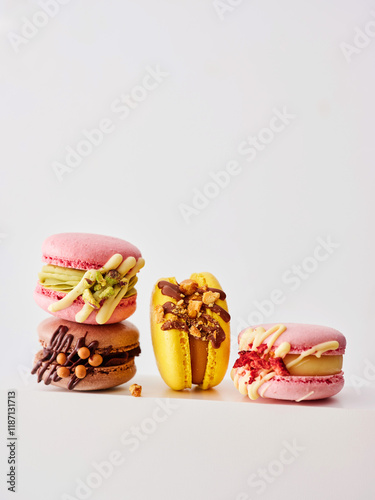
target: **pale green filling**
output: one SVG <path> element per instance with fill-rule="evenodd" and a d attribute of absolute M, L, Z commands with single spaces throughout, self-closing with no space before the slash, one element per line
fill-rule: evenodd
<path fill-rule="evenodd" d="M 73 269 L 50 265 L 42 266 L 42 270 L 39 274 L 39 281 L 42 286 L 48 289 L 67 293 L 74 289 L 80 282 L 87 271 Z M 98 294 L 100 299 L 105 299 L 112 295 L 111 292 L 113 290 L 112 285 L 117 284 L 107 273 L 103 277 L 99 271 L 92 271 L 93 284 L 86 291 L 90 293 L 103 291 Z M 123 298 L 129 297 L 137 293 L 134 287 L 138 280 L 137 276 L 134 276 L 130 279 L 127 291 Z M 126 275 L 123 279 L 126 280 Z"/>

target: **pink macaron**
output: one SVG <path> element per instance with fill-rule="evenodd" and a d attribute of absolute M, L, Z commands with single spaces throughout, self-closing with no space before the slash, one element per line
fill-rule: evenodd
<path fill-rule="evenodd" d="M 301 324 L 281 323 L 279 324 L 267 324 L 247 328 L 240 333 L 238 338 L 239 348 L 239 357 L 235 363 L 231 372 L 231 376 L 237 389 L 243 394 L 253 400 L 259 397 L 299 401 L 321 399 L 336 395 L 344 387 L 344 379 L 342 369 L 342 364 L 346 346 L 346 339 L 340 332 L 332 328 L 322 326 Z"/>
<path fill-rule="evenodd" d="M 135 311 L 137 294 L 134 286 L 137 280 L 136 274 L 144 266 L 144 261 L 139 250 L 132 244 L 119 238 L 85 233 L 62 233 L 47 237 L 42 246 L 42 260 L 44 264 L 40 273 L 34 294 L 35 301 L 40 307 L 55 316 L 66 320 L 89 324 L 108 324 L 122 321 L 130 316 Z"/>

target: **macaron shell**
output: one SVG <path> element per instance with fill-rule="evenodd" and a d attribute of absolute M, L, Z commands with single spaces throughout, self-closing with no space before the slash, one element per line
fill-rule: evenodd
<path fill-rule="evenodd" d="M 47 264 L 83 270 L 90 269 L 98 269 L 104 265 L 114 254 L 118 253 L 122 255 L 125 261 L 128 256 L 133 256 L 137 259 L 141 257 L 141 253 L 137 247 L 126 241 L 118 238 L 88 233 L 60 233 L 48 237 L 42 244 L 42 261 Z"/>
<path fill-rule="evenodd" d="M 202 389 L 208 389 L 218 385 L 223 379 L 227 370 L 230 352 L 230 325 L 223 320 L 218 314 L 211 313 L 214 318 L 218 322 L 225 333 L 225 338 L 218 349 L 215 349 L 209 341 L 208 346 L 208 353 L 206 369 L 203 381 L 199 386 Z M 197 281 L 201 286 L 205 283 L 208 287 L 223 290 L 217 279 L 211 273 L 205 272 L 203 273 L 195 273 L 191 275 L 190 279 Z M 217 299 L 216 304 L 228 311 L 226 300 Z"/>
<path fill-rule="evenodd" d="M 192 384 L 191 357 L 190 358 L 189 336 L 187 332 L 175 329 L 167 330 L 161 330 L 162 324 L 158 324 L 155 319 L 155 307 L 162 304 L 168 300 L 176 304 L 176 300 L 170 297 L 166 298 L 162 293 L 157 283 L 164 280 L 177 285 L 176 279 L 172 277 L 158 280 L 153 291 L 151 303 L 151 328 L 154 353 L 159 371 L 166 384 L 174 390 L 182 390 L 186 388 L 191 388 Z M 223 329 L 226 336 L 220 347 L 216 350 L 209 341 L 208 348 L 207 363 L 203 381 L 199 386 L 202 389 L 208 389 L 219 384 L 224 377 L 228 366 L 230 346 L 230 329 L 229 324 L 223 321 L 217 314 L 213 313 L 214 317 Z M 211 273 L 195 273 L 189 278 L 196 281 L 201 285 L 205 284 L 210 287 L 222 289 L 216 278 Z M 219 299 L 216 303 L 227 311 L 227 305 L 225 301 Z"/>
<path fill-rule="evenodd" d="M 136 373 L 136 367 L 133 358 L 127 362 L 121 365 L 110 367 L 101 367 L 95 368 L 87 374 L 85 378 L 80 380 L 80 382 L 74 387 L 73 391 L 89 391 L 106 389 L 114 387 L 125 383 L 132 379 Z M 67 390 L 70 378 L 62 379 L 56 382 L 52 381 L 50 384 Z M 52 365 L 43 375 L 43 381 L 46 380 L 52 367 Z M 36 363 L 43 352 L 43 351 L 40 351 L 35 358 Z"/>
<path fill-rule="evenodd" d="M 158 369 L 165 383 L 174 390 L 181 390 L 191 387 L 192 383 L 191 363 L 190 356 L 188 333 L 180 330 L 174 329 L 162 331 L 161 326 L 163 325 L 157 323 L 155 317 L 155 306 L 165 303 L 166 297 L 161 293 L 161 289 L 158 286 L 158 282 L 164 280 L 174 284 L 178 284 L 175 278 L 163 278 L 155 284 L 152 295 L 150 312 L 151 316 L 151 330 L 153 347 Z M 175 299 L 168 297 L 169 301 L 176 303 Z"/>
<path fill-rule="evenodd" d="M 296 401 L 301 400 L 305 401 L 310 400 L 324 399 L 335 395 L 341 391 L 344 385 L 344 379 L 342 371 L 340 374 L 328 376 L 302 377 L 302 376 L 279 377 L 275 377 L 270 381 L 265 383 L 259 388 L 258 392 L 262 397 L 267 398 L 290 400 Z"/>
<path fill-rule="evenodd" d="M 324 326 L 316 325 L 292 323 L 279 323 L 286 326 L 286 329 L 277 339 L 274 343 L 275 348 L 284 342 L 290 343 L 291 347 L 290 353 L 300 353 L 318 344 L 329 341 L 337 341 L 339 344 L 339 349 L 324 354 L 327 355 L 339 355 L 344 354 L 346 345 L 346 340 L 343 334 L 342 334 L 336 329 Z M 252 326 L 250 327 L 254 329 L 258 327 L 263 327 L 266 331 L 277 324 L 275 323 L 271 324 L 264 324 Z M 246 329 L 239 333 L 239 341 L 240 339 Z M 268 339 L 265 339 L 264 343 L 266 343 Z"/>
<path fill-rule="evenodd" d="M 76 314 L 81 310 L 84 305 L 84 302 L 80 296 L 68 307 L 59 311 L 51 312 L 48 308 L 49 306 L 66 295 L 64 292 L 59 292 L 44 288 L 38 283 L 34 292 L 34 300 L 42 309 L 56 317 L 58 317 L 70 321 L 75 321 Z M 121 300 L 105 325 L 123 321 L 132 315 L 136 309 L 136 302 L 137 294 Z M 86 320 L 81 324 L 86 324 L 97 325 L 96 318 L 97 312 L 95 309 Z"/>
<path fill-rule="evenodd" d="M 51 317 L 41 322 L 38 326 L 38 333 L 39 339 L 43 346 L 48 345 L 55 331 L 62 325 L 68 327 L 68 333 L 73 335 L 72 348 L 80 337 L 86 336 L 85 344 L 87 345 L 93 341 L 99 341 L 98 349 L 104 349 L 110 346 L 115 350 L 127 348 L 131 349 L 135 347 L 139 344 L 139 332 L 137 327 L 129 321 L 107 325 L 86 325 Z"/>

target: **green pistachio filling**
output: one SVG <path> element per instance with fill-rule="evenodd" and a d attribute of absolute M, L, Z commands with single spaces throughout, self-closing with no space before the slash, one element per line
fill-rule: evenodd
<path fill-rule="evenodd" d="M 121 278 L 120 273 L 116 270 L 110 270 L 103 275 L 100 271 L 91 270 L 88 275 L 86 271 L 67 268 L 51 265 L 44 265 L 39 275 L 39 282 L 44 288 L 67 293 L 73 290 L 81 281 L 85 274 L 85 288 L 82 295 L 84 301 L 95 309 L 99 309 L 101 301 L 115 295 L 114 285 L 118 290 L 128 285 L 127 291 L 123 298 L 127 298 L 136 294 L 135 284 L 138 280 L 137 276 L 130 277 L 130 280 L 125 277 Z"/>

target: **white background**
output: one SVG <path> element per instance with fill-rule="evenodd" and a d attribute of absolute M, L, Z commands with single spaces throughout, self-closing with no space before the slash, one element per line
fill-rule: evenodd
<path fill-rule="evenodd" d="M 253 318 L 258 304 L 270 299 L 273 289 L 280 289 L 285 300 L 263 315 L 264 322 L 303 322 L 332 326 L 346 334 L 348 345 L 344 368 L 348 384 L 374 384 L 375 338 L 373 331 L 374 275 L 373 192 L 375 37 L 359 38 L 357 28 L 374 30 L 375 6 L 371 1 L 260 1 L 242 2 L 221 12 L 219 5 L 211 1 L 74 1 L 58 7 L 58 13 L 18 46 L 10 32 L 22 37 L 25 26 L 41 9 L 39 2 L 2 0 L 0 10 L 1 207 L 2 305 L 2 331 L 8 354 L 2 358 L 1 371 L 19 386 L 30 380 L 25 376 L 37 347 L 36 325 L 48 315 L 33 303 L 32 294 L 41 264 L 41 243 L 49 234 L 74 231 L 106 234 L 124 238 L 140 248 L 147 263 L 139 275 L 137 311 L 131 319 L 140 329 L 142 356 L 137 360 L 138 374 L 157 374 L 151 345 L 148 316 L 150 294 L 155 280 L 170 275 L 182 280 L 194 272 L 209 271 L 217 276 L 228 297 L 233 336 Z M 103 119 L 110 119 L 114 129 L 80 164 L 59 180 L 53 169 L 54 162 L 65 163 L 66 147 L 75 148 L 84 137 L 82 131 L 95 129 Z M 239 150 L 240 144 L 268 127 L 276 109 L 295 116 L 250 162 Z M 123 94 L 135 94 L 150 66 L 169 75 L 129 112 L 124 120 L 113 109 L 113 103 Z M 337 248 L 293 289 L 283 275 L 313 255 L 320 239 L 333 241 Z M 213 174 L 225 169 L 229 161 L 238 161 L 240 172 L 201 209 L 194 205 L 194 194 L 207 190 Z M 180 204 L 190 205 L 197 211 L 185 221 Z M 343 53 L 342 43 L 351 44 L 355 50 L 350 57 Z M 231 364 L 236 359 L 235 342 L 232 342 Z"/>

